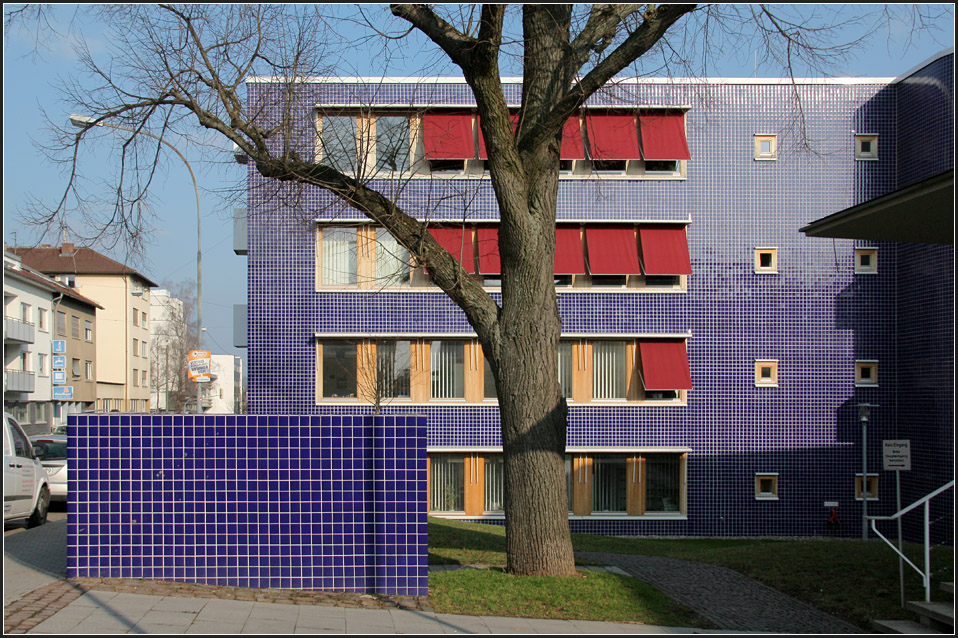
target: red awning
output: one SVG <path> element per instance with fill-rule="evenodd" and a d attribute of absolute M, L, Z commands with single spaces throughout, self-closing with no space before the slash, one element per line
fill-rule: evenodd
<path fill-rule="evenodd" d="M 475 149 L 472 126 L 472 113 L 459 112 L 426 112 L 423 117 L 423 129 L 425 158 L 430 159 L 475 159 Z"/>
<path fill-rule="evenodd" d="M 687 143 L 684 125 L 684 114 L 639 114 L 642 143 L 642 159 L 647 160 L 691 160 L 690 153 Z"/>
<path fill-rule="evenodd" d="M 587 113 L 585 119 L 591 159 L 601 160 L 640 159 L 640 154 L 637 133 L 633 114 Z"/>
<path fill-rule="evenodd" d="M 568 118 L 563 128 L 560 152 L 560 159 L 567 160 L 580 160 L 585 158 L 584 146 L 582 141 L 580 121 L 578 115 Z"/>
<path fill-rule="evenodd" d="M 634 230 L 631 226 L 625 227 L 586 227 L 586 237 L 589 256 L 589 270 L 591 275 L 616 275 L 639 274 L 640 270 Z"/>
<path fill-rule="evenodd" d="M 554 273 L 559 275 L 582 274 L 586 273 L 579 226 L 574 227 L 556 227 L 556 251 L 554 263 Z"/>
<path fill-rule="evenodd" d="M 477 229 L 477 240 L 478 252 L 479 272 L 484 275 L 501 273 L 501 263 L 498 244 L 498 228 L 481 227 Z"/>
<path fill-rule="evenodd" d="M 478 127 L 478 149 L 479 153 L 478 157 L 483 160 L 488 158 L 487 152 L 481 127 Z M 511 113 L 510 118 L 512 125 L 513 134 L 515 133 L 518 123 L 519 117 L 518 113 Z M 481 119 L 477 117 L 477 125 Z"/>
<path fill-rule="evenodd" d="M 685 341 L 649 341 L 639 340 L 639 346 L 641 361 L 642 378 L 646 390 L 692 390 L 692 384 L 686 346 Z"/>
<path fill-rule="evenodd" d="M 639 235 L 642 248 L 642 262 L 644 274 L 649 275 L 691 275 L 692 271 L 685 227 L 681 226 L 644 226 L 639 228 Z"/>
<path fill-rule="evenodd" d="M 459 261 L 466 272 L 471 273 L 475 272 L 471 229 L 455 228 L 430 228 L 429 231 L 440 245 Z"/>

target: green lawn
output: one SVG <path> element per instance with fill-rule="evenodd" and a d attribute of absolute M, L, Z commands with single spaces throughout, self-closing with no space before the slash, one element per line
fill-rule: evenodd
<path fill-rule="evenodd" d="M 572 534 L 575 551 L 642 554 L 693 560 L 728 567 L 867 630 L 872 619 L 910 618 L 910 614 L 899 607 L 898 562 L 894 553 L 880 541 L 832 540 L 705 539 L 634 539 Z M 535 601 L 521 602 L 524 596 L 545 596 L 542 590 L 508 583 L 519 580 L 500 572 L 488 575 L 485 582 L 471 570 L 431 574 L 430 579 L 431 601 L 437 611 L 497 615 L 536 616 L 546 612 Z M 429 562 L 434 564 L 505 565 L 505 539 L 503 526 L 473 524 L 429 518 Z M 641 619 L 653 616 L 667 617 L 671 612 L 650 598 L 641 600 L 647 616 L 630 616 L 624 604 L 598 597 L 599 584 L 575 592 L 565 591 L 563 595 L 576 598 L 580 604 L 562 606 L 564 615 L 542 617 L 592 618 L 597 616 L 573 615 L 602 608 L 623 610 L 621 616 L 598 616 L 603 619 L 679 625 L 688 623 Z M 937 547 L 932 553 L 935 589 L 933 596 L 950 602 L 950 596 L 936 591 L 938 582 L 953 580 L 953 547 Z M 923 599 L 919 576 L 906 566 L 906 599 Z M 450 611 L 457 596 L 487 611 Z M 921 565 L 921 547 L 907 545 L 906 552 L 916 564 Z M 588 579 L 560 579 L 574 582 L 554 587 L 577 587 L 577 580 L 592 581 Z M 629 594 L 626 598 L 639 598 L 647 595 L 641 592 Z"/>

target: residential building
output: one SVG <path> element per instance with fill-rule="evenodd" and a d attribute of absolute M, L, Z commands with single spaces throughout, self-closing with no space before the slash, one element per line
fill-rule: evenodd
<path fill-rule="evenodd" d="M 62 283 L 99 304 L 103 309 L 96 314 L 96 331 L 101 337 L 96 344 L 96 409 L 101 411 L 150 412 L 150 355 L 149 340 L 150 288 L 157 285 L 140 273 L 89 248 L 64 243 L 61 247 L 50 246 L 9 248 L 27 265 L 45 274 L 55 277 Z M 69 331 L 81 333 L 85 328 L 74 331 L 71 324 Z"/>
<path fill-rule="evenodd" d="M 212 354 L 210 363 L 211 371 L 211 381 L 206 386 L 204 394 L 206 399 L 206 405 L 204 405 L 204 414 L 242 414 L 241 403 L 243 390 L 242 357 L 232 355 Z"/>
<path fill-rule="evenodd" d="M 92 409 L 96 399 L 96 311 L 100 306 L 72 289 L 24 265 L 18 257 L 4 251 L 4 404 L 29 434 L 42 434 L 66 423 L 67 416 Z"/>
<path fill-rule="evenodd" d="M 798 232 L 811 221 L 890 193 L 916 180 L 953 169 L 953 52 L 947 52 L 900 78 L 676 80 L 624 79 L 597 95 L 564 125 L 557 212 L 555 286 L 563 328 L 558 354 L 560 382 L 569 405 L 566 467 L 571 528 L 580 532 L 670 535 L 858 535 L 864 503 L 871 515 L 895 511 L 894 480 L 882 473 L 882 441 L 911 438 L 916 472 L 901 477 L 909 494 L 953 479 L 954 368 L 953 246 L 894 245 L 854 239 L 814 240 Z M 498 405 L 481 349 L 463 314 L 388 234 L 320 188 L 301 187 L 296 198 L 281 197 L 287 187 L 262 178 L 251 163 L 248 176 L 248 268 L 249 411 L 253 414 L 422 414 L 427 420 L 431 514 L 501 524 L 503 483 Z M 299 136 L 290 141 L 301 154 L 358 174 L 430 225 L 432 235 L 499 299 L 498 213 L 471 91 L 462 80 L 446 78 L 393 79 L 319 78 L 302 85 L 303 103 L 291 108 Z M 265 109 L 286 100 L 282 83 L 255 77 L 247 82 L 250 108 Z M 859 405 L 871 404 L 864 469 Z M 521 81 L 503 80 L 507 103 L 519 106 Z M 953 518 L 946 503 L 938 533 L 953 534 Z M 922 361 L 930 361 L 934 377 L 921 379 Z"/>

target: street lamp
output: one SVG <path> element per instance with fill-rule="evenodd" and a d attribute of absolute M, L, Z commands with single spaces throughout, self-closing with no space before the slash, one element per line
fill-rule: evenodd
<path fill-rule="evenodd" d="M 200 199 L 196 177 L 189 163 L 183 154 L 168 141 L 156 135 L 144 130 L 137 130 L 114 124 L 103 122 L 97 122 L 93 117 L 71 113 L 69 117 L 69 124 L 84 129 L 96 126 L 106 127 L 125 131 L 136 134 L 142 134 L 157 140 L 174 151 L 187 167 L 193 183 L 196 200 L 197 214 L 197 332 L 198 346 L 202 345 L 202 263 L 201 240 L 201 222 Z M 199 415 L 202 411 L 200 400 L 201 384 L 197 382 L 196 410 Z"/>

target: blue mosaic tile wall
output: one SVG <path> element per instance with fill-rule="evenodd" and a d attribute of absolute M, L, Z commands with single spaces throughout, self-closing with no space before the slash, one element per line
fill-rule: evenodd
<path fill-rule="evenodd" d="M 797 87 L 806 119 L 804 133 L 794 126 L 797 110 L 790 85 L 744 84 L 683 85 L 647 84 L 618 86 L 620 94 L 603 99 L 637 105 L 690 105 L 686 124 L 691 155 L 686 181 L 570 179 L 560 182 L 558 220 L 690 220 L 688 238 L 693 270 L 686 294 L 558 293 L 565 333 L 691 333 L 688 350 L 694 388 L 685 407 L 571 406 L 568 443 L 577 446 L 686 446 L 692 449 L 688 464 L 688 516 L 686 520 L 575 520 L 576 532 L 711 535 L 859 535 L 861 506 L 854 498 L 854 475 L 861 471 L 859 401 L 894 406 L 893 383 L 863 389 L 854 387 L 855 359 L 880 359 L 882 378 L 896 378 L 896 345 L 895 249 L 882 246 L 880 275 L 854 275 L 854 241 L 809 239 L 797 231 L 804 224 L 896 188 L 896 100 L 894 88 L 881 84 L 810 84 Z M 316 406 L 314 337 L 318 333 L 462 333 L 470 330 L 460 310 L 440 293 L 315 293 L 315 238 L 308 220 L 316 218 L 362 219 L 317 189 L 270 184 L 250 169 L 249 309 L 250 409 L 255 412 L 365 414 L 370 406 Z M 488 179 L 424 179 L 408 181 L 399 197 L 402 207 L 423 219 L 496 220 L 496 202 Z M 428 446 L 498 446 L 498 411 L 493 405 L 387 405 L 387 413 L 420 413 L 428 419 Z M 334 85 L 307 87 L 310 103 L 475 104 L 463 84 L 423 85 Z M 897 436 L 894 409 L 876 413 L 869 429 L 869 471 L 881 466 L 880 440 Z M 752 250 L 757 246 L 778 246 L 778 275 L 755 275 Z M 755 501 L 754 473 L 779 472 L 780 500 Z M 770 358 L 780 361 L 778 388 L 754 386 L 754 360 Z M 854 161 L 854 134 L 879 134 L 879 162 Z M 778 134 L 778 161 L 754 161 L 753 134 Z M 892 481 L 880 482 L 880 502 L 869 506 L 870 514 L 893 512 Z M 825 501 L 836 501 L 843 524 L 837 531 L 827 527 Z M 270 86 L 250 85 L 252 102 L 270 104 Z M 310 134 L 306 125 L 297 143 L 308 149 Z M 509 86 L 510 100 L 518 100 L 518 86 Z"/>
<path fill-rule="evenodd" d="M 913 471 L 902 473 L 903 504 L 911 503 L 954 478 L 954 247 L 898 243 L 896 276 L 897 354 L 898 366 L 896 406 L 899 438 L 912 440 Z M 948 55 L 934 61 L 896 84 L 899 119 L 897 134 L 899 189 L 954 168 L 954 55 Z M 933 535 L 937 542 L 953 542 L 954 524 L 954 493 L 953 489 L 932 501 Z M 904 519 L 912 537 L 919 538 L 921 516 L 919 512 Z"/>
<path fill-rule="evenodd" d="M 71 415 L 69 421 L 68 576 L 157 579 L 231 586 L 371 592 L 395 595 L 427 595 L 427 567 L 425 421 L 416 417 L 284 416 L 150 416 L 146 415 Z"/>

